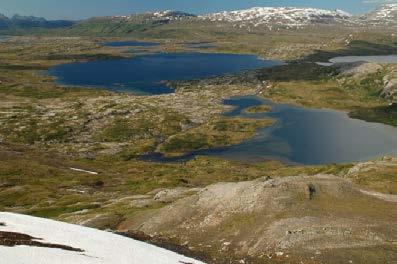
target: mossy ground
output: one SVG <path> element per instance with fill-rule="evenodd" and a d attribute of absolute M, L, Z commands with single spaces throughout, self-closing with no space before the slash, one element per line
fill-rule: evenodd
<path fill-rule="evenodd" d="M 272 124 L 272 120 L 261 120 L 238 118 L 220 118 L 183 133 L 177 134 L 169 139 L 160 146 L 160 151 L 169 155 L 179 155 L 196 150 L 227 146 L 239 143 L 243 140 L 252 137 L 256 132 L 258 128 Z"/>
<path fill-rule="evenodd" d="M 376 73 L 367 75 L 357 78 L 339 76 L 335 69 L 314 64 L 308 63 L 300 63 L 279 67 L 269 70 L 264 70 L 264 76 L 271 80 L 271 86 L 262 89 L 261 95 L 265 98 L 282 103 L 291 103 L 307 107 L 336 109 L 349 112 L 352 117 L 374 122 L 379 122 L 396 126 L 397 118 L 395 107 L 390 105 L 388 100 L 380 97 L 381 92 L 384 85 L 384 76 L 388 74 L 391 66 L 384 66 L 384 69 Z"/>
<path fill-rule="evenodd" d="M 95 160 L 79 159 L 71 159 L 59 154 L 41 151 L 35 148 L 15 145 L 3 145 L 0 149 L 0 210 L 15 211 L 23 212 L 35 215 L 56 218 L 64 214 L 81 211 L 81 214 L 88 213 L 101 213 L 113 211 L 124 216 L 141 209 L 128 207 L 128 203 L 123 205 L 122 198 L 134 195 L 143 194 L 158 188 L 187 187 L 203 187 L 213 183 L 227 181 L 244 181 L 266 176 L 274 177 L 303 174 L 312 174 L 323 173 L 342 174 L 352 165 L 337 165 L 306 167 L 286 166 L 278 162 L 268 162 L 256 164 L 244 164 L 212 158 L 199 157 L 186 163 L 150 163 L 133 160 L 125 161 L 117 157 L 109 157 Z M 72 167 L 98 172 L 98 175 L 72 171 Z M 114 203 L 119 199 L 121 203 Z"/>
<path fill-rule="evenodd" d="M 201 187 L 221 181 L 245 181 L 265 176 L 279 177 L 292 175 L 326 173 L 343 176 L 352 165 L 328 165 L 315 167 L 287 166 L 277 162 L 246 164 L 216 159 L 200 157 L 185 163 L 147 163 L 135 159 L 139 154 L 159 149 L 170 155 L 198 149 L 234 144 L 253 135 L 258 127 L 269 125 L 271 121 L 219 117 L 225 109 L 221 104 L 222 99 L 235 95 L 256 93 L 257 89 L 246 87 L 218 86 L 199 90 L 192 87 L 184 92 L 178 91 L 174 99 L 170 96 L 146 97 L 136 97 L 128 95 L 117 95 L 103 90 L 59 87 L 51 77 L 43 75 L 42 71 L 55 64 L 91 59 L 124 56 L 123 50 L 99 47 L 97 43 L 84 38 L 22 37 L 9 44 L 0 43 L 0 113 L 0 210 L 12 211 L 59 219 L 74 213 L 84 216 L 105 213 L 130 217 L 142 210 L 149 210 L 164 204 L 157 204 L 142 208 L 131 207 L 123 198 L 139 194 L 144 194 L 157 188 L 184 187 Z M 279 102 L 288 102 L 313 107 L 322 107 L 347 110 L 379 109 L 384 113 L 388 103 L 377 95 L 383 73 L 368 76 L 358 81 L 349 79 L 341 80 L 328 70 L 308 63 L 298 63 L 267 72 L 272 87 L 263 91 L 263 96 Z M 287 44 L 297 37 L 303 41 L 304 35 L 282 32 L 271 36 L 243 35 L 233 42 L 229 35 L 219 42 L 226 44 L 216 50 L 247 52 L 263 55 L 267 45 L 284 42 L 286 47 L 273 53 L 281 58 L 294 57 L 313 52 L 318 46 L 302 46 L 302 50 L 290 50 Z M 395 193 L 395 168 L 383 169 L 376 174 L 363 172 L 361 177 L 352 179 L 367 188 L 388 193 Z M 386 116 L 376 114 L 371 120 L 395 124 L 396 116 L 390 113 Z M 367 35 L 364 39 L 387 43 L 388 38 L 375 33 Z M 97 175 L 72 171 L 71 166 L 97 172 Z M 264 46 L 259 47 L 260 40 L 266 38 L 269 42 Z M 172 49 L 177 44 L 167 44 L 164 49 Z M 341 47 L 340 43 L 334 46 L 334 51 Z"/>

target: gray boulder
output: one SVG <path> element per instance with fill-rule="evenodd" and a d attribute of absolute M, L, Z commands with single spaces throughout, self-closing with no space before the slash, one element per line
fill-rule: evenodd
<path fill-rule="evenodd" d="M 381 97 L 393 99 L 397 94 L 397 78 L 391 79 L 388 78 L 390 77 L 385 77 L 384 81 L 385 83 L 385 85 L 381 93 Z"/>

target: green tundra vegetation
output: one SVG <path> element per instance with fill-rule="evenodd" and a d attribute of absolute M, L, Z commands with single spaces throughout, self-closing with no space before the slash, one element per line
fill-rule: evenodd
<path fill-rule="evenodd" d="M 271 108 L 270 106 L 262 105 L 258 106 L 256 106 L 250 107 L 244 110 L 247 113 L 251 114 L 260 113 L 264 113 L 268 112 Z"/>
<path fill-rule="evenodd" d="M 0 33 L 12 36 L 0 41 L 0 211 L 17 212 L 115 231 L 128 231 L 125 235 L 169 246 L 174 250 L 182 248 L 184 253 L 203 253 L 205 262 L 214 263 L 382 263 L 396 259 L 396 233 L 397 157 L 385 157 L 365 162 L 311 166 L 283 163 L 279 161 L 241 162 L 212 157 L 202 156 L 179 162 L 153 162 L 144 158 L 158 155 L 170 159 L 199 150 L 235 145 L 254 136 L 260 128 L 272 125 L 277 120 L 252 118 L 271 110 L 269 106 L 263 105 L 243 109 L 243 115 L 231 117 L 224 115 L 233 107 L 223 104 L 224 100 L 234 96 L 255 95 L 279 103 L 286 103 L 311 108 L 324 108 L 344 111 L 354 118 L 397 126 L 396 94 L 388 93 L 397 77 L 397 64 L 357 63 L 345 65 L 321 66 L 315 62 L 327 62 L 330 58 L 347 55 L 388 55 L 397 53 L 396 26 L 337 24 L 318 24 L 292 29 L 286 26 L 269 27 L 249 27 L 221 21 L 205 21 L 195 18 L 171 20 L 143 13 L 130 18 L 102 17 L 76 22 L 46 22 L 45 28 L 36 26 L 0 25 Z M 200 80 L 174 81 L 167 83 L 176 93 L 150 96 L 116 93 L 99 88 L 60 86 L 46 71 L 52 66 L 67 63 L 132 57 L 144 53 L 189 51 L 252 54 L 264 59 L 284 60 L 286 65 Z M 104 46 L 103 42 L 131 40 L 158 42 L 158 46 L 137 48 Z M 190 43 L 207 43 L 195 47 Z"/>
<path fill-rule="evenodd" d="M 275 177 L 324 173 L 349 178 L 364 188 L 390 194 L 397 194 L 396 166 L 377 166 L 375 172 L 371 170 L 352 174 L 347 173 L 355 164 L 314 166 L 290 166 L 277 162 L 246 164 L 213 158 L 198 157 L 188 162 L 176 163 L 143 162 L 137 159 L 140 155 L 154 151 L 173 156 L 200 149 L 231 145 L 253 136 L 259 127 L 271 125 L 273 121 L 238 118 L 227 118 L 220 115 L 230 108 L 222 104 L 222 100 L 231 96 L 256 94 L 272 100 L 310 107 L 339 109 L 350 112 L 351 116 L 367 120 L 397 125 L 397 114 L 388 101 L 379 96 L 384 77 L 396 66 L 386 65 L 380 71 L 357 78 L 340 76 L 337 69 L 311 63 L 340 55 L 375 54 L 389 54 L 397 51 L 396 36 L 386 30 L 382 33 L 363 30 L 352 33 L 351 30 L 338 28 L 319 29 L 284 30 L 262 34 L 236 30 L 227 26 L 209 30 L 208 24 L 175 23 L 161 26 L 147 25 L 134 28 L 110 24 L 96 24 L 95 20 L 67 30 L 43 32 L 36 36 L 18 36 L 0 44 L 0 210 L 20 212 L 74 222 L 77 212 L 79 220 L 101 213 L 110 213 L 124 219 L 132 216 L 138 212 L 164 206 L 161 202 L 147 206 L 131 206 L 128 199 L 134 195 L 143 195 L 158 188 L 185 187 L 193 188 L 224 181 L 246 181 L 266 176 Z M 171 51 L 186 50 L 184 43 L 194 40 L 214 42 L 215 47 L 207 50 L 214 52 L 228 52 L 249 53 L 264 57 L 290 60 L 290 64 L 270 69 L 260 70 L 258 74 L 268 83 L 259 87 L 248 83 L 228 85 L 220 84 L 203 87 L 199 84 L 176 88 L 176 95 L 137 96 L 81 87 L 59 87 L 53 78 L 43 72 L 51 66 L 69 62 L 134 56 L 122 48 L 103 47 L 100 43 L 107 40 L 124 40 L 132 36 L 139 39 L 160 41 L 161 46 L 149 48 L 153 51 Z M 255 107 L 247 110 L 250 114 L 267 111 L 267 107 Z M 82 168 L 99 174 L 89 174 L 71 170 L 71 168 Z M 80 37 L 89 33 L 94 37 Z M 72 37 L 60 37 L 66 33 Z M 346 38 L 353 40 L 347 45 Z"/>
<path fill-rule="evenodd" d="M 122 215 L 133 213 L 137 210 L 149 209 L 151 208 L 120 208 L 116 205 L 112 205 L 114 199 L 120 200 L 124 197 L 140 194 L 144 194 L 158 188 L 185 187 L 203 187 L 209 184 L 224 181 L 238 181 L 251 180 L 259 177 L 306 174 L 312 175 L 320 173 L 343 174 L 352 165 L 334 165 L 309 167 L 290 167 L 277 162 L 269 162 L 257 164 L 243 164 L 212 158 L 197 158 L 185 163 L 150 163 L 133 160 L 125 161 L 112 157 L 104 157 L 93 160 L 77 158 L 68 160 L 65 156 L 52 152 L 43 152 L 33 147 L 28 147 L 21 145 L 6 145 L 1 146 L 0 153 L 1 178 L 0 205 L 0 210 L 11 210 L 35 215 L 55 218 L 65 214 L 88 209 L 91 213 L 114 211 Z M 100 173 L 97 176 L 69 170 L 75 167 L 82 168 Z M 163 206 L 160 202 L 159 206 Z"/>
<path fill-rule="evenodd" d="M 237 118 L 222 118 L 220 119 L 211 121 L 208 123 L 183 133 L 177 134 L 169 139 L 160 146 L 160 150 L 164 153 L 178 156 L 189 151 L 203 149 L 232 145 L 240 142 L 245 139 L 254 135 L 257 129 L 271 124 L 272 120 L 261 120 Z"/>

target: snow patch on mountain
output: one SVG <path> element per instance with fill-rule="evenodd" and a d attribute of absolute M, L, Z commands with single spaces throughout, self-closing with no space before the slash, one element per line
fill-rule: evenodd
<path fill-rule="evenodd" d="M 195 15 L 180 11 L 166 10 L 165 11 L 151 12 L 146 13 L 142 14 L 133 14 L 125 16 L 114 16 L 111 18 L 119 19 L 132 20 L 137 18 L 138 17 L 142 17 L 148 20 L 159 20 L 174 21 L 193 18 L 197 16 Z"/>
<path fill-rule="evenodd" d="M 182 19 L 196 17 L 196 16 L 192 14 L 179 11 L 165 10 L 167 11 L 162 11 L 153 13 L 153 16 L 160 18 L 165 18 L 171 20 L 180 20 Z"/>
<path fill-rule="evenodd" d="M 19 264 L 27 263 L 32 264 L 114 264 L 179 264 L 183 263 L 196 264 L 204 264 L 204 263 L 155 246 L 111 233 L 65 223 L 28 216 L 9 213 L 0 213 L 0 263 Z M 14 239 L 19 239 L 20 241 L 13 244 Z"/>
<path fill-rule="evenodd" d="M 360 19 L 364 20 L 371 24 L 378 24 L 376 25 L 383 24 L 397 24 L 397 4 L 386 4 L 381 6 L 373 11 L 360 17 Z"/>
<path fill-rule="evenodd" d="M 327 24 L 344 22 L 349 21 L 352 17 L 352 15 L 341 10 L 336 10 L 334 11 L 310 8 L 276 7 L 255 7 L 245 10 L 227 11 L 200 16 L 201 19 L 212 21 L 239 23 L 256 26 L 263 25 L 277 25 L 294 27 L 305 26 L 310 24 L 319 23 Z"/>

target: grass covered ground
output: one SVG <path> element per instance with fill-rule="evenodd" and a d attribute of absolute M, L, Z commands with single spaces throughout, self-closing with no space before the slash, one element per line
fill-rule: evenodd
<path fill-rule="evenodd" d="M 132 160 L 128 161 L 119 160 L 111 157 L 94 160 L 67 158 L 63 155 L 52 152 L 44 152 L 34 148 L 15 145 L 2 145 L 0 151 L 1 180 L 0 185 L 0 210 L 25 212 L 34 215 L 55 218 L 65 214 L 84 210 L 91 213 L 102 213 L 111 211 L 125 216 L 140 208 L 126 208 L 113 203 L 125 197 L 135 195 L 144 194 L 158 188 L 187 187 L 203 187 L 212 183 L 227 181 L 243 181 L 265 176 L 273 176 L 326 173 L 339 174 L 352 166 L 341 166 L 334 165 L 315 167 L 291 167 L 285 166 L 278 162 L 263 163 L 254 165 L 243 164 L 210 158 L 198 158 L 185 163 L 151 163 Z M 74 171 L 69 168 L 79 168 L 99 173 L 97 175 Z M 124 205 L 128 207 L 128 202 Z"/>
<path fill-rule="evenodd" d="M 390 105 L 390 101 L 380 96 L 385 83 L 385 76 L 392 72 L 395 66 L 391 65 L 384 65 L 381 70 L 374 73 L 368 73 L 358 76 L 348 76 L 340 75 L 338 69 L 325 67 L 310 63 L 298 63 L 285 66 L 270 70 L 264 70 L 262 78 L 271 80 L 271 84 L 262 90 L 262 96 L 273 100 L 277 102 L 291 103 L 307 107 L 323 108 L 345 110 L 352 117 L 374 122 L 379 122 L 395 126 L 397 121 L 397 116 L 395 106 Z"/>
<path fill-rule="evenodd" d="M 101 90 L 57 86 L 52 78 L 42 73 L 50 66 L 67 62 L 127 56 L 123 49 L 105 48 L 97 43 L 105 39 L 51 37 L 21 37 L 0 45 L 0 210 L 28 213 L 33 215 L 79 222 L 100 215 L 112 215 L 113 218 L 105 220 L 101 228 L 114 227 L 123 219 L 132 217 L 138 212 L 164 206 L 161 201 L 144 205 L 136 202 L 138 195 L 144 195 L 158 188 L 186 188 L 203 187 L 220 181 L 246 181 L 266 176 L 273 177 L 324 173 L 350 178 L 364 188 L 391 194 L 396 193 L 394 160 L 387 164 L 374 164 L 371 170 L 348 174 L 354 164 L 310 167 L 300 166 L 292 167 L 276 162 L 267 162 L 256 164 L 246 164 L 200 157 L 185 163 L 147 163 L 136 159 L 139 155 L 156 150 L 169 155 L 179 154 L 199 149 L 234 144 L 254 135 L 258 127 L 269 125 L 273 121 L 220 117 L 228 108 L 222 104 L 222 99 L 237 95 L 259 94 L 278 102 L 286 102 L 311 107 L 342 109 L 375 121 L 395 124 L 396 116 L 386 100 L 379 98 L 379 90 L 388 68 L 359 79 L 340 77 L 331 69 L 300 61 L 270 70 L 260 71 L 260 76 L 268 82 L 260 86 L 245 84 L 220 84 L 201 87 L 197 84 L 177 89 L 175 94 L 150 97 L 139 97 L 123 94 L 116 94 Z M 329 49 L 328 42 L 336 33 L 327 33 L 314 40 L 308 32 L 281 32 L 272 35 L 244 34 L 235 37 L 219 32 L 211 37 L 203 34 L 201 39 L 217 40 L 218 47 L 213 51 L 234 52 L 249 52 L 263 56 L 294 59 L 311 54 L 317 54 L 316 59 L 323 56 L 316 49 Z M 374 45 L 351 46 L 354 51 L 371 49 L 375 53 L 381 51 L 383 47 L 392 45 L 388 34 L 368 33 L 362 37 L 366 41 L 374 41 Z M 182 45 L 172 41 L 154 49 L 161 50 L 182 50 Z M 332 48 L 336 54 L 345 48 L 342 37 Z M 77 168 L 97 172 L 93 174 L 75 171 L 70 168 Z M 162 35 L 164 39 L 173 35 L 171 28 Z M 256 113 L 267 109 L 253 108 L 247 111 Z M 294 41 L 302 44 L 293 49 Z M 178 39 L 178 42 L 187 41 L 187 37 Z M 309 44 L 311 38 L 315 45 Z"/>

